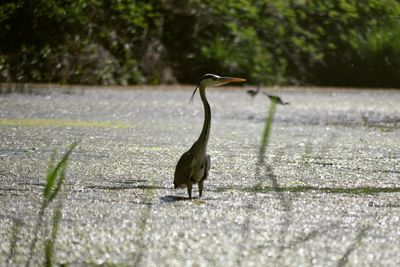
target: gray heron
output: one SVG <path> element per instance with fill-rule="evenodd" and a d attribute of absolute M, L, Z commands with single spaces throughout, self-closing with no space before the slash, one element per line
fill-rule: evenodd
<path fill-rule="evenodd" d="M 192 192 L 193 184 L 198 184 L 199 192 L 199 198 L 201 198 L 203 190 L 203 185 L 204 181 L 208 176 L 211 164 L 210 157 L 207 153 L 207 145 L 210 133 L 211 119 L 211 109 L 206 97 L 206 93 L 205 91 L 207 87 L 225 85 L 223 84 L 242 82 L 246 81 L 245 79 L 233 77 L 223 77 L 213 74 L 205 74 L 197 85 L 191 97 L 191 102 L 193 99 L 198 88 L 199 89 L 200 95 L 204 108 L 204 121 L 202 130 L 199 137 L 188 151 L 183 154 L 177 163 L 174 176 L 174 188 L 187 188 L 189 199 L 192 199 Z"/>

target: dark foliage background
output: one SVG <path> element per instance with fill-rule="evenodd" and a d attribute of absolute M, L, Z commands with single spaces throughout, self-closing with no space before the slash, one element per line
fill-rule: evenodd
<path fill-rule="evenodd" d="M 208 72 L 246 77 L 252 84 L 307 84 L 333 86 L 400 87 L 400 2 L 396 0 L 229 0 L 222 1 L 204 0 L 101 0 L 3 0 L 0 5 L 0 82 L 43 82 L 84 84 L 193 83 L 204 73 Z"/>

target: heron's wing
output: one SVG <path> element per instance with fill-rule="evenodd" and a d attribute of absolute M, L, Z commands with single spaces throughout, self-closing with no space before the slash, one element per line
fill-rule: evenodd
<path fill-rule="evenodd" d="M 193 155 L 190 151 L 188 151 L 183 154 L 179 160 L 175 169 L 174 182 L 175 183 L 179 185 L 187 183 L 191 178 L 193 176 L 194 168 L 196 161 Z"/>

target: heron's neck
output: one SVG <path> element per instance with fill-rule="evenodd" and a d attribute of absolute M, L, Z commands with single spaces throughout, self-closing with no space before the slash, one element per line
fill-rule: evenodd
<path fill-rule="evenodd" d="M 206 150 L 206 147 L 208 142 L 210 130 L 211 122 L 211 111 L 210 106 L 207 100 L 205 90 L 205 86 L 200 85 L 200 88 L 199 88 L 201 99 L 203 103 L 204 109 L 204 120 L 203 127 L 202 131 L 198 140 L 200 143 L 203 142 L 204 142 L 204 150 Z"/>

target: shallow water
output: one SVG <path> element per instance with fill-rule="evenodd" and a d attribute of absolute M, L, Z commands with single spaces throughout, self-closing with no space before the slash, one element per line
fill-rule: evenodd
<path fill-rule="evenodd" d="M 187 104 L 192 88 L 139 90 L 90 90 L 68 91 L 48 90 L 40 94 L 0 94 L 0 223 L 0 266 L 7 262 L 13 222 L 22 221 L 12 264 L 22 265 L 26 259 L 35 221 L 39 210 L 47 165 L 54 148 L 61 153 L 74 139 L 80 142 L 72 155 L 62 199 L 64 203 L 62 223 L 56 245 L 56 262 L 80 266 L 91 264 L 108 264 L 182 266 L 192 265 L 205 266 L 283 266 L 328 266 L 348 264 L 352 266 L 400 266 L 399 240 L 400 171 L 400 91 L 286 90 L 276 92 L 290 106 L 278 106 L 261 177 L 255 177 L 258 149 L 269 103 L 269 99 L 260 94 L 253 100 L 242 90 L 209 90 L 208 96 L 213 112 L 212 126 L 208 149 L 212 162 L 212 167 L 202 200 L 186 201 L 186 190 L 174 190 L 172 182 L 175 165 L 180 155 L 190 147 L 200 133 L 203 113 L 199 97 L 192 106 Z M 34 261 L 39 264 L 43 259 L 40 239 Z M 51 213 L 45 221 L 50 224 Z"/>

